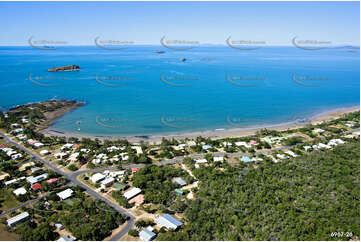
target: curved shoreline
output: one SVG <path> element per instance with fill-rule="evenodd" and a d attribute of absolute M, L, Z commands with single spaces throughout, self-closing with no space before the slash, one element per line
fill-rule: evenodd
<path fill-rule="evenodd" d="M 171 139 L 173 138 L 178 139 L 183 139 L 187 138 L 191 139 L 200 136 L 214 139 L 229 138 L 239 137 L 251 135 L 257 131 L 264 128 L 277 130 L 280 131 L 290 129 L 295 129 L 303 127 L 309 123 L 314 124 L 338 118 L 347 113 L 358 111 L 360 110 L 360 106 L 351 106 L 353 107 L 348 107 L 333 109 L 319 113 L 308 118 L 306 118 L 306 122 L 293 121 L 276 124 L 272 124 L 253 126 L 249 127 L 224 129 L 223 128 L 204 131 L 187 132 L 176 134 L 169 134 L 139 135 L 111 135 L 76 133 L 66 132 L 54 130 L 49 127 L 40 132 L 47 136 L 60 136 L 70 138 L 70 137 L 83 138 L 87 138 L 103 140 L 114 140 L 125 139 L 131 142 L 147 141 L 155 143 L 161 142 L 162 138 Z"/>

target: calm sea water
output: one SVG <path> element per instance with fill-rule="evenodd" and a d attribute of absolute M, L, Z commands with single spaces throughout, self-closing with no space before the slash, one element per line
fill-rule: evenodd
<path fill-rule="evenodd" d="M 85 101 L 86 105 L 60 118 L 51 128 L 55 130 L 100 135 L 146 135 L 245 127 L 250 125 L 271 124 L 305 118 L 327 110 L 359 105 L 360 95 L 360 50 L 352 51 L 344 49 L 327 49 L 315 51 L 309 51 L 291 47 L 270 47 L 249 51 L 242 51 L 220 46 L 200 47 L 185 51 L 168 50 L 163 47 L 152 46 L 132 47 L 122 50 L 107 50 L 95 47 L 66 47 L 55 50 L 41 50 L 28 47 L 0 47 L 0 107 L 5 110 L 15 105 L 46 100 L 53 98 Z M 80 65 L 81 71 L 77 72 L 51 73 L 47 72 L 48 68 L 71 64 Z M 164 54 L 152 53 L 156 50 L 165 50 Z"/>

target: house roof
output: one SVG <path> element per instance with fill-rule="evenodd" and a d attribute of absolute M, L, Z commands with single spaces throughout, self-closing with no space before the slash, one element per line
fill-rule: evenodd
<path fill-rule="evenodd" d="M 183 223 L 179 221 L 170 215 L 168 214 L 164 214 L 163 216 L 159 216 L 157 219 L 157 224 L 162 227 L 170 228 L 174 229 L 183 224 Z"/>
<path fill-rule="evenodd" d="M 129 199 L 129 203 L 135 203 L 139 205 L 144 203 L 144 196 L 143 194 L 139 194 L 139 195 L 135 197 L 130 200 Z"/>
<path fill-rule="evenodd" d="M 7 224 L 10 226 L 24 219 L 29 217 L 29 213 L 28 212 L 24 212 L 11 218 L 7 220 Z"/>
<path fill-rule="evenodd" d="M 21 195 L 23 195 L 27 193 L 26 189 L 24 187 L 20 187 L 22 188 L 19 188 L 13 191 L 13 192 L 16 196 Z"/>
<path fill-rule="evenodd" d="M 35 192 L 36 191 L 42 188 L 41 184 L 37 183 L 33 185 L 32 184 L 32 188 Z"/>
<path fill-rule="evenodd" d="M 176 177 L 172 179 L 172 181 L 180 185 L 180 186 L 184 186 L 188 184 L 186 182 L 183 178 L 179 177 Z"/>
<path fill-rule="evenodd" d="M 58 180 L 58 178 L 52 178 L 46 181 L 48 185 L 49 184 L 50 184 Z"/>
<path fill-rule="evenodd" d="M 95 183 L 99 181 L 104 179 L 105 177 L 106 176 L 100 173 L 97 173 L 95 174 L 89 179 L 93 180 L 91 181 Z"/>
<path fill-rule="evenodd" d="M 72 190 L 69 188 L 65 190 L 56 194 L 63 200 L 68 198 L 72 196 L 73 190 Z"/>
<path fill-rule="evenodd" d="M 156 235 L 156 234 L 152 232 L 147 229 L 142 229 L 144 230 L 140 231 L 139 236 L 143 241 L 151 241 Z"/>
<path fill-rule="evenodd" d="M 131 168 L 132 173 L 133 172 L 137 172 L 140 168 Z"/>
<path fill-rule="evenodd" d="M 247 156 L 243 156 L 241 159 L 242 161 L 248 163 L 246 162 L 250 162 L 253 160 L 251 159 Z"/>
<path fill-rule="evenodd" d="M 124 193 L 123 195 L 126 199 L 130 199 L 137 195 L 141 192 L 141 189 L 135 187 L 130 190 Z"/>
<path fill-rule="evenodd" d="M 126 184 L 124 183 L 114 183 L 113 186 L 115 188 L 118 190 L 123 190 L 126 186 Z"/>
<path fill-rule="evenodd" d="M 75 238 L 70 236 L 65 235 L 65 236 L 60 237 L 57 241 L 63 242 L 64 241 L 75 241 Z"/>

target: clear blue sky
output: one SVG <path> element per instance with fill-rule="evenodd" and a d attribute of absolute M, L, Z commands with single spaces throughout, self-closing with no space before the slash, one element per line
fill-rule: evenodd
<path fill-rule="evenodd" d="M 0 45 L 26 45 L 30 35 L 39 40 L 67 41 L 71 45 L 93 45 L 95 37 L 99 36 L 103 39 L 112 40 L 132 41 L 137 44 L 159 44 L 160 37 L 165 36 L 170 39 L 198 41 L 202 43 L 224 44 L 226 38 L 231 35 L 233 39 L 266 41 L 269 45 L 290 45 L 290 40 L 297 35 L 301 39 L 332 41 L 332 44 L 350 44 L 359 46 L 360 26 L 360 2 L 0 2 L 0 26 L 2 30 L 0 37 Z"/>

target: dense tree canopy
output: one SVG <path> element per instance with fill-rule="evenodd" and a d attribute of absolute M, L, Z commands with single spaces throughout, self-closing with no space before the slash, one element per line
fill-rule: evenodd
<path fill-rule="evenodd" d="M 332 237 L 330 232 L 353 232 L 353 239 L 359 238 L 360 220 L 359 202 L 360 194 L 359 180 L 360 146 L 359 141 L 340 146 L 330 151 L 318 151 L 293 159 L 275 164 L 261 165 L 257 168 L 251 168 L 247 171 L 239 169 L 223 164 L 225 171 L 221 171 L 212 167 L 196 168 L 193 173 L 200 179 L 200 186 L 195 200 L 189 202 L 188 207 L 185 211 L 186 225 L 181 231 L 161 233 L 157 240 L 349 240 L 349 237 Z"/>

